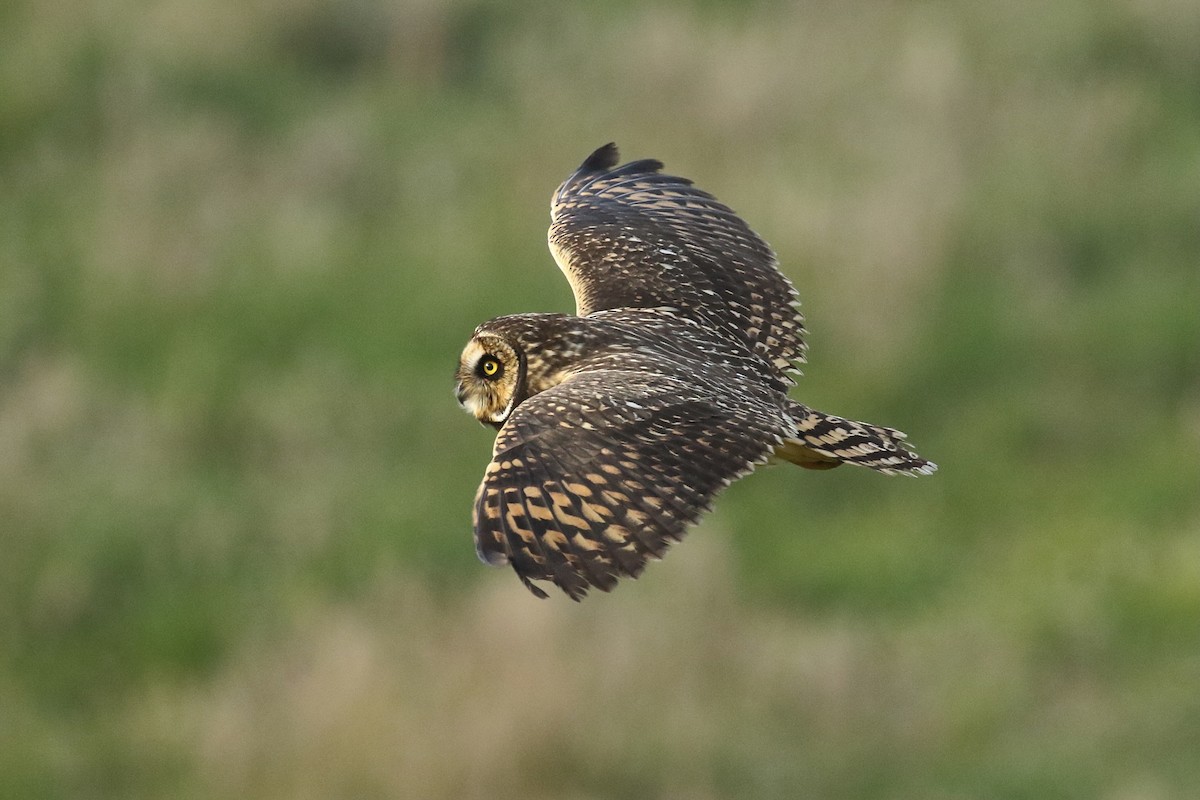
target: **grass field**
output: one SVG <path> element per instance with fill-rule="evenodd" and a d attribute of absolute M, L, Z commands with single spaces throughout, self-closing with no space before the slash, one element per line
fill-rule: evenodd
<path fill-rule="evenodd" d="M 508 3 L 468 0 L 13 3 L 0 10 L 0 796 L 18 798 L 887 798 L 891 800 L 1162 800 L 1200 796 L 1200 42 L 1200 7 L 1190 0 L 836 3 Z M 919 480 L 774 467 L 736 485 L 672 556 L 611 596 L 536 602 L 509 571 L 487 570 L 474 557 L 468 518 L 491 438 L 453 403 L 452 367 L 473 326 L 496 314 L 574 306 L 544 246 L 550 191 L 595 147 L 615 139 L 627 157 L 657 157 L 739 210 L 773 245 L 800 292 L 811 332 L 811 358 L 795 395 L 815 407 L 903 428 L 942 471 Z"/>

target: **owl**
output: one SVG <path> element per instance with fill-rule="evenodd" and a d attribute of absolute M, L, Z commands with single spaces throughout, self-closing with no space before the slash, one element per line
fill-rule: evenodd
<path fill-rule="evenodd" d="M 778 268 L 774 252 L 735 212 L 685 179 L 664 174 L 659 160 L 638 160 L 619 166 L 618 149 L 611 142 L 592 153 L 552 196 L 549 247 L 575 294 L 576 314 L 532 313 L 497 317 L 479 326 L 462 352 L 456 375 L 456 397 L 465 410 L 499 432 L 473 510 L 476 551 L 485 564 L 510 565 L 534 596 L 548 596 L 535 581 L 549 581 L 578 601 L 592 588 L 609 592 L 622 577 L 637 578 L 649 559 L 660 559 L 730 483 L 772 459 L 819 471 L 850 463 L 888 474 L 930 475 L 937 467 L 911 450 L 899 431 L 815 411 L 788 396 L 805 355 L 804 328 L 793 286 Z"/>

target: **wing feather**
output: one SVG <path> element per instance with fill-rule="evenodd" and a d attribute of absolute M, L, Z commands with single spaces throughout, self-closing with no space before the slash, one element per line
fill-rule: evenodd
<path fill-rule="evenodd" d="M 545 594 L 533 581 L 549 580 L 578 601 L 591 588 L 609 591 L 620 577 L 638 577 L 648 560 L 662 557 L 671 543 L 679 540 L 723 488 L 767 458 L 783 435 L 764 426 L 757 409 L 738 405 L 736 398 L 704 398 L 684 379 L 636 371 L 600 370 L 579 374 L 519 405 L 500 432 L 493 457 L 476 499 L 475 534 L 479 556 L 489 564 L 509 563 L 536 596 Z"/>
<path fill-rule="evenodd" d="M 570 282 L 580 315 L 616 308 L 673 307 L 743 343 L 782 376 L 792 372 L 805 353 L 803 320 L 796 308 L 796 294 L 789 280 L 779 271 L 774 251 L 736 213 L 687 179 L 661 173 L 662 162 L 644 159 L 619 166 L 616 145 L 609 144 L 597 150 L 556 190 L 552 203 L 549 242 L 552 254 Z"/>

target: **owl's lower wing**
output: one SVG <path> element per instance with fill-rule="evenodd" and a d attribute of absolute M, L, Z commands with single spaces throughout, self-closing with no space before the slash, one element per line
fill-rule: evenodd
<path fill-rule="evenodd" d="M 768 421 L 698 396 L 693 386 L 682 380 L 640 373 L 608 370 L 576 376 L 520 405 L 498 435 L 494 456 L 475 501 L 474 522 L 477 553 L 489 565 L 510 564 L 531 592 L 542 598 L 547 595 L 531 581 L 550 580 L 577 601 L 592 587 L 608 592 L 621 576 L 638 577 L 649 558 L 659 558 L 709 506 L 717 492 L 764 460 L 781 440 Z"/>
<path fill-rule="evenodd" d="M 617 148 L 611 144 L 597 150 L 559 187 L 552 201 L 549 241 L 552 253 L 571 284 L 580 316 L 606 309 L 672 307 L 742 342 L 781 375 L 789 374 L 804 356 L 803 321 L 795 307 L 796 295 L 790 282 L 779 270 L 772 248 L 730 209 L 686 179 L 661 173 L 662 163 L 648 159 L 619 166 Z"/>

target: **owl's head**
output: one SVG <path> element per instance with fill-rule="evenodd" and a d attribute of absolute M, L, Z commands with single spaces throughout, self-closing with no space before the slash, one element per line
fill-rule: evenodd
<path fill-rule="evenodd" d="M 456 396 L 461 406 L 481 422 L 500 428 L 523 397 L 525 386 L 525 357 L 520 350 L 501 337 L 490 333 L 477 332 L 463 350 L 456 373 L 457 382 Z"/>

